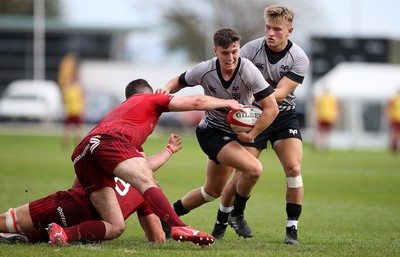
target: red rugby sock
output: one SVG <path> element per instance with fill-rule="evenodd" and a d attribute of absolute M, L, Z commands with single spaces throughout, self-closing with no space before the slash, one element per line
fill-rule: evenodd
<path fill-rule="evenodd" d="M 93 221 L 87 221 L 71 227 L 65 227 L 64 230 L 66 234 L 68 237 L 68 241 L 92 242 L 100 241 L 104 239 L 106 231 L 105 224 L 101 221 L 91 220 Z"/>
<path fill-rule="evenodd" d="M 151 187 L 146 190 L 143 194 L 145 200 L 153 212 L 171 227 L 174 226 L 184 226 L 186 225 L 177 215 L 171 206 L 171 205 L 167 198 L 160 188 L 155 187 Z"/>

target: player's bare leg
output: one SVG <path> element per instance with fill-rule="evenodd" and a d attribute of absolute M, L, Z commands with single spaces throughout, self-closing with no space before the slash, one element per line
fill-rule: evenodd
<path fill-rule="evenodd" d="M 241 171 L 235 171 L 234 176 L 230 179 L 225 188 L 221 196 L 221 201 L 219 209 L 217 214 L 217 218 L 213 229 L 211 234 L 217 239 L 223 239 L 228 223 L 228 219 L 230 214 L 234 207 L 236 186 L 238 180 L 242 173 Z M 245 147 L 251 154 L 257 158 L 261 155 L 261 150 L 253 147 Z"/>
<path fill-rule="evenodd" d="M 247 202 L 250 197 L 252 190 L 262 173 L 263 168 L 261 162 L 251 153 L 234 141 L 223 148 L 218 155 L 218 159 L 230 166 L 242 171 L 242 174 L 237 178 L 237 182 L 235 186 L 235 196 L 234 207 L 228 219 L 228 223 L 234 228 L 236 233 L 240 236 L 247 237 L 252 237 L 253 234 L 244 217 L 244 212 Z"/>
<path fill-rule="evenodd" d="M 303 152 L 301 139 L 290 138 L 282 141 L 277 144 L 274 149 L 284 169 L 287 181 L 286 200 L 287 223 L 285 243 L 290 244 L 299 244 L 297 233 L 298 229 L 298 221 L 301 214 L 303 197 L 304 192 L 303 181 L 301 175 L 301 165 Z"/>
<path fill-rule="evenodd" d="M 227 182 L 233 171 L 233 168 L 222 164 L 217 165 L 214 161 L 208 160 L 207 163 L 207 173 L 206 180 L 204 186 L 193 190 L 186 194 L 185 196 L 178 200 L 173 204 L 175 212 L 180 216 L 187 214 L 191 210 L 196 208 L 208 202 L 214 201 L 216 199 L 221 195 L 224 189 L 224 186 Z M 170 233 L 169 228 L 163 224 L 163 229 L 168 237 Z"/>
<path fill-rule="evenodd" d="M 154 179 L 152 170 L 144 158 L 132 158 L 126 160 L 118 165 L 114 170 L 114 174 L 129 183 L 141 193 L 155 215 L 156 215 L 167 224 L 171 229 L 171 235 L 174 240 L 181 241 L 190 241 L 200 246 L 212 244 L 214 240 L 213 236 L 195 229 L 187 225 L 180 220 L 171 206 L 167 198 L 158 186 L 158 182 Z"/>
<path fill-rule="evenodd" d="M 16 208 L 10 208 L 7 212 L 0 214 L 0 242 L 4 242 L 10 244 L 25 243 L 29 241 L 28 237 L 21 232 L 27 233 L 28 232 L 35 232 L 36 230 L 33 225 L 31 217 L 29 211 L 29 205 L 25 204 Z"/>

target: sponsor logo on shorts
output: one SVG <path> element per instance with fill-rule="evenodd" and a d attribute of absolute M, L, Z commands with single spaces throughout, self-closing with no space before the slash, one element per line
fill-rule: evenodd
<path fill-rule="evenodd" d="M 81 159 L 85 156 L 87 151 L 89 147 L 89 143 L 88 145 L 86 145 L 82 153 L 79 154 L 73 161 L 74 166 L 80 159 Z"/>
<path fill-rule="evenodd" d="M 87 144 L 82 152 L 73 160 L 73 164 L 75 165 L 77 161 L 78 162 L 81 159 L 86 155 L 87 151 L 89 148 L 90 146 L 90 151 L 92 154 L 94 150 L 100 143 L 100 135 L 96 135 L 91 138 L 90 137 L 89 144 Z"/>
<path fill-rule="evenodd" d="M 289 133 L 294 135 L 298 134 L 298 130 L 296 129 L 289 129 Z"/>
<path fill-rule="evenodd" d="M 67 227 L 68 226 L 65 215 L 63 211 L 62 207 L 58 206 L 60 207 L 57 207 L 57 210 L 60 216 L 61 220 L 62 223 L 64 227 Z"/>
<path fill-rule="evenodd" d="M 100 143 L 100 137 L 102 136 L 98 135 L 95 135 L 97 136 L 93 136 L 92 139 L 91 137 L 89 142 L 93 145 L 90 146 L 90 150 L 92 154 L 94 150 Z"/>

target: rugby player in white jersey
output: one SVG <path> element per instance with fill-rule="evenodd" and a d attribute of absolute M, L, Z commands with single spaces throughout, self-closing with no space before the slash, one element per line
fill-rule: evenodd
<path fill-rule="evenodd" d="M 301 172 L 301 165 L 303 153 L 301 132 L 295 109 L 295 88 L 302 83 L 309 67 L 309 60 L 305 53 L 299 46 L 288 39 L 293 31 L 293 21 L 294 15 L 293 11 L 283 6 L 271 5 L 264 10 L 265 30 L 265 36 L 249 42 L 241 48 L 241 56 L 252 61 L 261 72 L 265 79 L 275 90 L 274 95 L 279 106 L 279 113 L 274 122 L 251 143 L 245 145 L 253 147 L 251 151 L 257 158 L 266 147 L 269 140 L 281 163 L 286 179 L 286 207 L 287 219 L 285 243 L 290 244 L 299 244 L 297 233 L 297 224 L 302 210 L 303 194 L 304 190 Z M 223 238 L 228 222 L 229 214 L 233 208 L 235 193 L 234 189 L 241 172 L 237 171 L 233 180 L 229 181 L 221 198 L 221 204 L 217 215 L 217 219 L 212 234 L 216 238 Z"/>
<path fill-rule="evenodd" d="M 189 192 L 173 204 L 174 210 L 179 216 L 183 215 L 207 202 L 213 201 L 221 195 L 227 182 L 235 169 L 240 170 L 241 174 L 234 186 L 233 191 L 235 195 L 234 202 L 234 207 L 229 217 L 229 222 L 238 234 L 248 237 L 254 236 L 244 217 L 244 211 L 252 190 L 262 173 L 263 169 L 261 162 L 243 146 L 243 142 L 251 142 L 272 123 L 279 111 L 277 103 L 273 94 L 273 87 L 269 85 L 255 65 L 247 59 L 240 57 L 240 36 L 233 28 L 220 28 L 214 35 L 214 52 L 216 57 L 198 64 L 191 69 L 170 80 L 165 87 L 156 91 L 165 94 L 175 93 L 185 87 L 202 86 L 205 94 L 219 98 L 228 99 L 234 99 L 245 105 L 251 104 L 253 96 L 263 110 L 254 128 L 249 132 L 235 132 L 227 123 L 226 117 L 229 110 L 221 109 L 206 112 L 205 116 L 198 125 L 196 132 L 197 138 L 200 146 L 208 158 L 206 165 L 206 179 L 204 185 Z"/>

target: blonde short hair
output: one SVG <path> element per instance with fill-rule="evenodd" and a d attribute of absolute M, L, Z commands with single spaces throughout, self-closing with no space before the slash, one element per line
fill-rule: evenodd
<path fill-rule="evenodd" d="M 275 20 L 282 21 L 286 21 L 291 27 L 294 17 L 294 12 L 286 7 L 284 6 L 272 5 L 265 8 L 264 13 L 264 20 L 266 21 L 270 19 Z"/>

